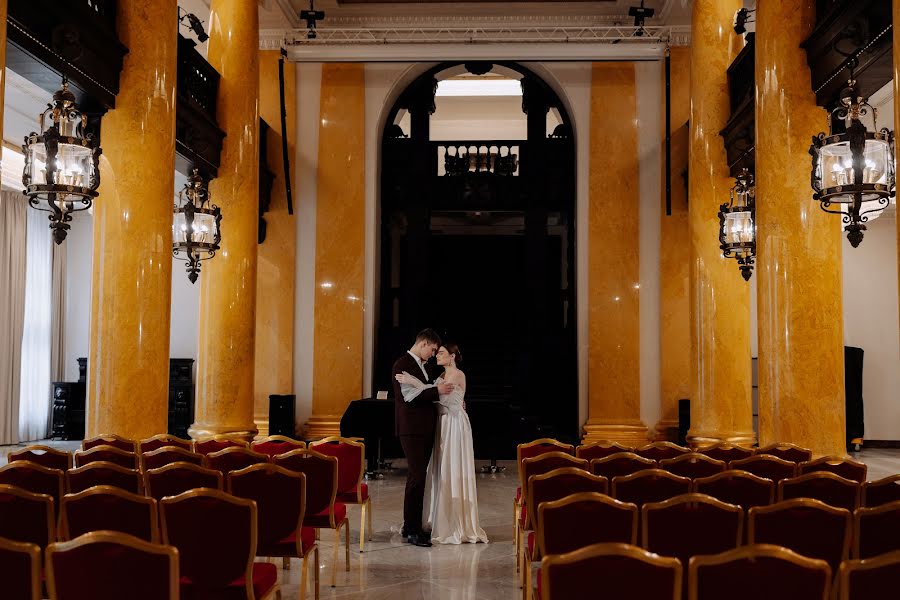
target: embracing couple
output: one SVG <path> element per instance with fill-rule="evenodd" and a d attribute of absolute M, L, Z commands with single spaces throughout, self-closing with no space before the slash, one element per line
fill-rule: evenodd
<path fill-rule="evenodd" d="M 425 547 L 431 546 L 433 542 L 445 544 L 488 542 L 487 536 L 479 525 L 471 427 L 463 403 L 466 386 L 465 375 L 458 367 L 463 358 L 457 345 L 448 343 L 444 345 L 435 331 L 427 329 L 419 333 L 412 347 L 394 363 L 392 373 L 395 403 L 396 432 L 408 463 L 408 471 L 404 500 L 404 524 L 401 533 L 409 543 Z M 433 383 L 430 379 L 424 365 L 434 356 L 443 372 Z"/>

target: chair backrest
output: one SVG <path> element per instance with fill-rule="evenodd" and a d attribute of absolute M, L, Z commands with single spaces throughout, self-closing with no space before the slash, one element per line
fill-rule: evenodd
<path fill-rule="evenodd" d="M 528 442 L 517 445 L 517 466 L 520 486 L 524 487 L 527 480 L 524 476 L 522 468 L 523 459 L 535 457 L 545 453 L 554 452 L 561 452 L 567 454 L 574 455 L 574 445 L 563 443 L 551 438 L 541 438 Z"/>
<path fill-rule="evenodd" d="M 865 559 L 874 557 L 878 555 L 900 550 L 900 500 L 876 507 L 857 509 L 854 515 L 853 556 L 856 559 Z"/>
<path fill-rule="evenodd" d="M 609 483 L 605 477 L 597 476 L 577 467 L 564 467 L 543 474 L 533 475 L 529 478 L 526 488 L 526 505 L 527 511 L 525 529 L 533 529 L 537 519 L 537 509 L 540 503 L 554 501 L 570 495 L 582 492 L 595 492 L 607 495 Z"/>
<path fill-rule="evenodd" d="M 208 456 L 177 446 L 165 446 L 153 450 L 145 451 L 140 457 L 141 470 L 144 471 L 158 468 L 176 462 L 186 462 L 200 466 L 207 466 L 206 460 Z"/>
<path fill-rule="evenodd" d="M 775 492 L 776 486 L 772 480 L 756 476 L 749 472 L 738 470 L 728 470 L 709 477 L 694 479 L 693 492 L 706 494 L 724 502 L 738 505 L 747 510 L 752 507 L 772 504 L 775 500 Z"/>
<path fill-rule="evenodd" d="M 782 459 L 797 463 L 808 461 L 812 459 L 812 450 L 794 444 L 784 443 L 774 443 L 758 448 L 755 453 L 757 455 L 768 455 L 775 456 Z"/>
<path fill-rule="evenodd" d="M 795 600 L 827 600 L 831 582 L 831 570 L 827 562 L 806 557 L 783 547 L 767 544 L 757 544 L 742 547 L 719 554 L 695 556 L 690 559 L 688 570 L 688 600 L 756 600 L 774 598 L 773 593 L 777 593 L 777 598 Z"/>
<path fill-rule="evenodd" d="M 524 479 L 523 492 L 526 491 L 527 483 L 531 476 L 546 473 L 559 468 L 568 467 L 573 467 L 587 470 L 589 466 L 588 460 L 575 458 L 573 455 L 561 452 L 548 452 L 529 458 L 522 459 L 522 472 Z"/>
<path fill-rule="evenodd" d="M 682 454 L 690 453 L 691 449 L 666 441 L 660 441 L 647 444 L 638 448 L 634 451 L 637 455 L 659 461 L 666 459 L 674 458 Z"/>
<path fill-rule="evenodd" d="M 849 554 L 852 526 L 851 512 L 845 509 L 836 508 L 814 499 L 803 498 L 781 502 L 768 506 L 751 508 L 748 514 L 748 544 L 761 543 L 780 545 L 805 556 L 823 559 L 836 570 L 842 560 L 849 558 Z"/>
<path fill-rule="evenodd" d="M 333 508 L 337 492 L 338 460 L 334 457 L 321 454 L 313 450 L 306 449 L 293 451 L 272 457 L 274 464 L 291 471 L 304 473 L 306 477 L 306 517 L 310 517 L 328 510 L 333 521 Z M 332 527 L 336 524 L 332 522 Z"/>
<path fill-rule="evenodd" d="M 725 442 L 721 442 L 707 447 L 698 449 L 697 452 L 718 460 L 724 461 L 727 465 L 730 461 L 749 457 L 754 454 L 754 449 Z"/>
<path fill-rule="evenodd" d="M 144 490 L 146 495 L 159 500 L 167 496 L 175 496 L 190 490 L 201 488 L 207 488 L 219 490 L 223 490 L 223 481 L 222 472 L 183 462 L 177 462 L 144 472 Z"/>
<path fill-rule="evenodd" d="M 838 456 L 826 456 L 814 460 L 803 462 L 799 464 L 799 473 L 803 474 L 822 471 L 836 474 L 846 479 L 849 479 L 861 483 L 866 482 L 867 470 L 867 465 L 864 463 L 845 458 Z"/>
<path fill-rule="evenodd" d="M 164 498 L 160 504 L 161 525 L 163 542 L 178 548 L 181 576 L 190 580 L 192 587 L 206 592 L 212 596 L 216 590 L 227 588 L 230 583 L 242 577 L 247 581 L 247 598 L 253 598 L 252 585 L 252 565 L 256 550 L 257 530 L 257 513 L 255 503 L 251 500 L 230 495 L 219 490 L 205 489 L 195 489 L 173 497 Z"/>
<path fill-rule="evenodd" d="M 104 434 L 92 438 L 86 439 L 82 441 L 82 450 L 88 450 L 100 446 L 111 446 L 128 452 L 135 453 L 139 453 L 139 444 L 137 441 L 119 436 L 114 434 Z"/>
<path fill-rule="evenodd" d="M 664 600 L 669 599 L 676 600 L 681 597 L 682 577 L 682 564 L 675 558 L 658 556 L 633 545 L 614 543 L 604 543 L 589 546 L 569 553 L 545 556 L 542 562 L 540 583 L 542 600 L 595 600 L 598 596 L 598 587 L 602 586 L 603 596 L 619 600 Z M 602 574 L 602 582 L 598 578 L 598 574 Z"/>
<path fill-rule="evenodd" d="M 129 492 L 137 494 L 143 493 L 143 482 L 141 472 L 135 469 L 129 469 L 104 461 L 90 463 L 66 472 L 66 488 L 69 493 L 77 493 L 98 485 L 107 485 L 114 486 Z"/>
<path fill-rule="evenodd" d="M 363 443 L 336 436 L 331 436 L 310 443 L 309 448 L 328 456 L 334 456 L 338 461 L 338 493 L 353 492 L 357 490 L 365 472 L 365 447 Z"/>
<path fill-rule="evenodd" d="M 615 500 L 606 495 L 595 492 L 580 492 L 553 501 L 540 503 L 537 512 L 537 541 L 535 558 L 551 554 L 561 554 L 598 543 L 626 543 L 636 545 L 638 532 L 639 512 L 636 505 Z"/>
<path fill-rule="evenodd" d="M 92 531 L 111 530 L 129 534 L 149 542 L 158 542 L 157 502 L 152 498 L 131 493 L 113 486 L 96 486 L 78 493 L 63 496 L 60 520 L 60 540 L 70 540 Z"/>
<path fill-rule="evenodd" d="M 797 475 L 797 463 L 771 455 L 765 454 L 758 454 L 744 459 L 733 460 L 729 464 L 729 469 L 736 470 L 742 470 L 764 478 L 769 479 L 776 483 L 782 479 L 790 478 Z"/>
<path fill-rule="evenodd" d="M 860 495 L 860 487 L 858 483 L 827 471 L 817 471 L 789 479 L 781 480 L 778 484 L 778 490 L 777 501 L 781 501 L 797 498 L 813 498 L 835 507 L 844 508 L 852 512 L 859 507 Z"/>
<path fill-rule="evenodd" d="M 0 537 L 0 580 L 2 584 L 4 597 L 8 600 L 41 600 L 42 596 L 41 583 L 41 548 L 35 544 L 14 541 Z"/>
<path fill-rule="evenodd" d="M 202 454 L 209 454 L 230 447 L 249 447 L 249 443 L 244 440 L 235 438 L 227 434 L 220 434 L 199 440 L 195 440 L 193 444 L 193 451 Z"/>
<path fill-rule="evenodd" d="M 227 476 L 228 491 L 235 496 L 252 500 L 256 503 L 258 527 L 257 556 L 278 556 L 284 554 L 284 541 L 294 534 L 295 545 L 290 555 L 297 556 L 303 555 L 300 531 L 305 513 L 306 479 L 304 474 L 291 471 L 273 464 L 261 463 L 236 471 L 231 471 Z"/>
<path fill-rule="evenodd" d="M 192 440 L 184 439 L 179 437 L 166 434 L 159 434 L 139 441 L 139 452 L 146 453 L 165 447 L 176 447 L 191 451 L 193 446 Z"/>
<path fill-rule="evenodd" d="M 127 597 L 131 600 L 177 600 L 179 596 L 179 562 L 178 553 L 174 547 L 151 543 L 120 532 L 100 531 L 85 534 L 73 540 L 51 544 L 46 551 L 47 583 L 51 600 L 110 600 Z"/>
<path fill-rule="evenodd" d="M 676 557 L 686 566 L 691 556 L 706 554 L 715 554 L 737 548 L 742 542 L 744 512 L 740 506 L 726 503 L 704 494 L 691 493 L 675 497 L 665 501 L 645 504 L 642 508 L 642 547 L 657 554 Z"/>
<path fill-rule="evenodd" d="M 726 463 L 720 460 L 712 458 L 700 453 L 687 453 L 670 459 L 664 459 L 659 462 L 659 468 L 674 474 L 694 479 L 698 478 L 711 476 L 726 470 Z"/>
<path fill-rule="evenodd" d="M 43 445 L 32 445 L 19 450 L 9 452 L 7 457 L 9 462 L 20 460 L 28 461 L 46 467 L 64 471 L 73 467 L 72 453 L 67 452 Z"/>
<path fill-rule="evenodd" d="M 52 469 L 26 461 L 15 461 L 0 468 L 0 484 L 12 485 L 32 493 L 49 495 L 53 499 L 54 509 L 58 511 L 60 500 L 64 492 L 64 472 L 57 469 Z"/>
<path fill-rule="evenodd" d="M 74 463 L 76 467 L 80 467 L 90 463 L 100 461 L 109 462 L 130 469 L 140 469 L 140 455 L 133 452 L 126 451 L 116 447 L 105 445 L 99 446 L 92 446 L 91 449 L 75 451 L 74 456 Z"/>
<path fill-rule="evenodd" d="M 233 446 L 206 455 L 207 463 L 208 468 L 218 470 L 224 475 L 231 471 L 239 470 L 255 464 L 265 463 L 269 462 L 269 456 L 261 453 L 255 452 L 247 447 Z"/>
<path fill-rule="evenodd" d="M 691 479 L 675 475 L 661 469 L 648 469 L 625 476 L 614 477 L 612 481 L 612 496 L 620 500 L 634 503 L 640 507 L 649 502 L 658 502 L 684 494 L 690 493 L 692 484 Z"/>
<path fill-rule="evenodd" d="M 613 477 L 628 475 L 635 473 L 642 470 L 657 468 L 659 464 L 655 460 L 639 456 L 631 452 L 621 452 L 602 458 L 591 460 L 590 469 L 593 474 L 606 477 L 611 481 Z"/>
<path fill-rule="evenodd" d="M 900 474 L 896 474 L 888 477 L 873 481 L 863 482 L 861 489 L 861 505 L 865 507 L 874 507 L 900 500 Z"/>
<path fill-rule="evenodd" d="M 19 542 L 34 544 L 43 548 L 56 539 L 56 518 L 53 499 L 50 495 L 33 493 L 12 485 L 0 484 L 0 537 Z"/>
<path fill-rule="evenodd" d="M 295 450 L 299 450 L 306 449 L 306 443 L 283 435 L 273 435 L 262 439 L 251 442 L 251 449 L 257 452 L 273 456 L 286 453 Z"/>
<path fill-rule="evenodd" d="M 590 460 L 602 458 L 621 452 L 633 452 L 635 447 L 625 446 L 616 442 L 606 441 L 599 441 L 577 446 L 575 452 L 575 457 Z"/>
<path fill-rule="evenodd" d="M 837 575 L 835 600 L 867 600 L 877 598 L 885 598 L 891 594 L 890 590 L 896 590 L 897 584 L 900 579 L 900 551 L 895 551 L 872 558 L 859 560 L 850 560 L 842 562 Z"/>

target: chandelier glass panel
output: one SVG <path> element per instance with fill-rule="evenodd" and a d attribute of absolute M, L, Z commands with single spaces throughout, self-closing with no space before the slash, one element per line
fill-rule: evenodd
<path fill-rule="evenodd" d="M 207 180 L 199 173 L 199 169 L 194 168 L 184 187 L 178 194 L 178 200 L 174 207 L 174 214 L 172 230 L 173 238 L 173 257 L 186 261 L 186 271 L 191 282 L 195 283 L 199 275 L 202 261 L 214 257 L 221 240 L 220 224 L 222 216 L 219 207 L 211 203 Z"/>
<path fill-rule="evenodd" d="M 735 185 L 731 190 L 730 202 L 721 205 L 719 215 L 719 235 L 720 247 L 725 258 L 735 258 L 745 281 L 749 281 L 752 274 L 756 252 L 756 226 L 755 185 L 753 176 L 746 167 L 741 172 L 737 177 Z"/>

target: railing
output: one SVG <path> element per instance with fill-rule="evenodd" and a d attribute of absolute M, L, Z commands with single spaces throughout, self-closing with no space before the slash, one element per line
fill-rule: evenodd
<path fill-rule="evenodd" d="M 195 48 L 193 42 L 179 35 L 178 46 L 177 92 L 209 117 L 212 122 L 216 122 L 216 104 L 218 87 L 220 75 L 203 57 Z"/>
<path fill-rule="evenodd" d="M 445 141 L 447 142 L 433 142 L 437 156 L 438 176 L 459 176 L 476 173 L 483 174 L 487 173 L 502 176 L 519 176 L 519 160 L 520 146 L 525 141 Z"/>

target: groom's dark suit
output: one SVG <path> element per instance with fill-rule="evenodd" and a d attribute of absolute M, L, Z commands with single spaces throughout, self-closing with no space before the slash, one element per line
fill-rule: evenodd
<path fill-rule="evenodd" d="M 401 386 L 394 376 L 404 371 L 425 383 L 431 383 L 411 354 L 407 352 L 394 363 L 392 373 L 395 407 L 395 431 L 398 436 L 408 463 L 408 473 L 404 501 L 404 529 L 406 534 L 416 534 L 422 532 L 423 506 L 427 467 L 433 449 L 436 413 L 434 402 L 439 400 L 437 387 L 424 390 L 413 401 L 405 402 L 401 392 Z"/>

